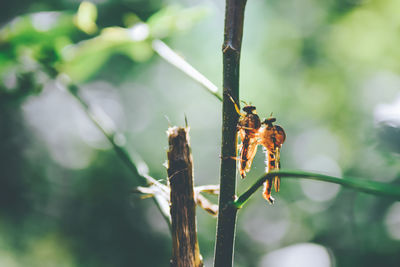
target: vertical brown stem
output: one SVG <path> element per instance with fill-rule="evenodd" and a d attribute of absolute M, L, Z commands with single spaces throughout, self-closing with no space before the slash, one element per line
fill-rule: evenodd
<path fill-rule="evenodd" d="M 243 31 L 244 13 L 246 0 L 226 0 L 225 25 L 224 33 L 223 54 L 223 116 L 222 135 L 220 189 L 219 208 L 214 266 L 217 267 L 228 267 L 232 266 L 234 241 L 237 209 L 232 203 L 235 199 L 236 181 L 236 161 L 232 159 L 236 156 L 236 144 L 237 140 L 236 133 L 236 128 L 238 116 L 230 99 L 229 95 L 238 100 L 239 92 L 239 70 L 240 54 Z"/>
<path fill-rule="evenodd" d="M 184 128 L 173 127 L 168 129 L 169 144 L 168 159 L 168 175 L 171 192 L 170 198 L 171 204 L 170 213 L 171 211 L 173 250 L 173 254 L 171 262 L 171 266 L 176 267 L 198 267 L 203 266 L 198 244 L 197 237 L 195 205 L 193 185 L 193 168 L 192 159 L 189 142 L 188 129 Z"/>

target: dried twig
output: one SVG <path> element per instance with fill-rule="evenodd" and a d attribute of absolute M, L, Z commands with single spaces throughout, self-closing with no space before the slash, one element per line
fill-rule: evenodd
<path fill-rule="evenodd" d="M 174 127 L 168 129 L 169 148 L 168 153 L 168 173 L 170 188 L 170 209 L 172 224 L 173 255 L 171 261 L 171 266 L 176 267 L 186 267 L 190 266 L 197 267 L 203 266 L 203 264 L 199 249 L 197 238 L 195 202 L 193 184 L 193 166 L 190 148 L 187 128 L 182 128 Z"/>

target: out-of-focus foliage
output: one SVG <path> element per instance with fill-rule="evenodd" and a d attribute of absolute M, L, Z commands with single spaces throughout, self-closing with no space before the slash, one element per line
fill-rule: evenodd
<path fill-rule="evenodd" d="M 82 88 L 82 94 L 89 103 L 102 108 L 104 116 L 97 110 L 104 124 L 126 134 L 118 142 L 140 155 L 149 166 L 152 177 L 163 180 L 167 173 L 162 165 L 165 160 L 167 117 L 175 124 L 183 124 L 186 113 L 190 125 L 196 184 L 218 183 L 221 103 L 157 56 L 152 49 L 152 39 L 161 37 L 218 86 L 222 77 L 221 46 L 223 34 L 224 4 L 220 1 L 162 1 L 112 0 L 85 2 L 67 0 L 18 1 L 3 3 L 0 14 L 0 137 L 0 266 L 168 266 L 171 252 L 168 228 L 152 201 L 133 198 L 131 191 L 137 182 L 75 100 L 59 87 L 58 76 L 63 72 Z M 248 1 L 241 60 L 241 99 L 256 105 L 260 115 L 265 118 L 272 112 L 288 135 L 281 157 L 283 167 L 313 171 L 339 176 L 346 175 L 400 184 L 400 67 L 399 0 L 340 1 L 295 0 L 270 1 Z M 396 201 L 343 189 L 336 185 L 307 181 L 283 180 L 274 206 L 266 205 L 258 193 L 239 214 L 235 266 L 294 266 L 293 262 L 307 266 L 397 266 L 400 259 L 400 207 Z M 200 248 L 207 266 L 211 266 L 216 220 L 199 209 L 198 224 Z M 263 155 L 259 150 L 247 179 L 238 182 L 238 191 L 242 192 L 263 173 Z"/>

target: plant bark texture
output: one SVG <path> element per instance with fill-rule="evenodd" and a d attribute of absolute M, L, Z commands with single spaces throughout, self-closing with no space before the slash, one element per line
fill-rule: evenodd
<path fill-rule="evenodd" d="M 196 206 L 194 197 L 193 180 L 193 166 L 188 133 L 188 128 L 174 127 L 168 129 L 169 149 L 167 153 L 168 159 L 168 178 L 171 190 L 170 197 L 172 228 L 173 254 L 171 261 L 171 266 L 176 267 L 198 267 L 203 266 L 197 239 L 196 218 Z"/>
<path fill-rule="evenodd" d="M 232 158 L 236 158 L 236 149 L 237 139 L 236 128 L 238 119 L 238 115 L 230 98 L 238 99 L 239 95 L 239 70 L 240 54 L 243 31 L 244 13 L 246 0 L 226 0 L 224 38 L 224 42 L 222 47 L 223 55 L 223 118 L 222 131 L 221 162 L 219 212 L 218 216 L 214 266 L 217 267 L 228 267 L 232 266 L 233 260 L 233 253 L 237 208 L 232 204 L 235 199 L 236 183 L 236 161 Z"/>

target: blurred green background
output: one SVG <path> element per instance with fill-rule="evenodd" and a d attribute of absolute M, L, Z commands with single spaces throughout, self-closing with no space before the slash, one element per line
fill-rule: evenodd
<path fill-rule="evenodd" d="M 82 4 L 77 0 L 14 0 L 0 3 L 0 252 L 0 266 L 66 266 L 169 266 L 171 243 L 168 227 L 153 202 L 132 196 L 131 191 L 138 183 L 101 133 L 88 118 L 77 101 L 61 86 L 59 73 L 63 73 L 82 88 L 82 94 L 89 103 L 98 107 L 97 114 L 105 125 L 126 134 L 119 142 L 146 162 L 153 177 L 165 182 L 166 171 L 163 165 L 166 159 L 168 117 L 172 124 L 183 125 L 185 113 L 190 126 L 196 185 L 217 184 L 219 179 L 221 128 L 221 102 L 153 52 L 151 40 L 160 38 L 221 88 L 224 1 L 165 0 L 99 0 Z M 268 117 L 271 111 L 288 134 L 281 156 L 283 168 L 305 170 L 340 176 L 352 176 L 400 185 L 400 2 L 396 0 L 269 0 L 265 1 L 248 1 L 241 58 L 241 99 L 256 105 L 261 117 Z M 344 189 L 334 184 L 289 179 L 283 181 L 274 206 L 267 205 L 259 193 L 239 212 L 234 266 L 316 266 L 400 266 L 400 202 Z M 212 266 L 216 219 L 198 208 L 198 227 L 200 247 L 206 266 Z M 259 150 L 247 179 L 238 181 L 239 193 L 251 185 L 264 172 L 263 153 Z"/>

